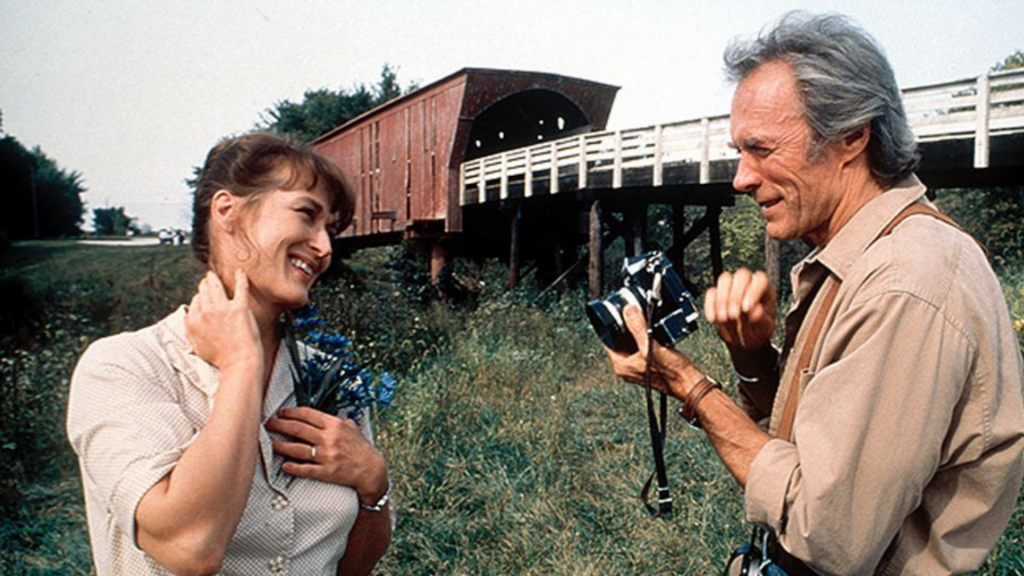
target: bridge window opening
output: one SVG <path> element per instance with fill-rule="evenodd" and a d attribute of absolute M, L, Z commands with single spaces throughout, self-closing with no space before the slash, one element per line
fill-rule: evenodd
<path fill-rule="evenodd" d="M 561 93 L 546 89 L 532 89 L 516 93 L 496 102 L 475 117 L 468 140 L 469 144 L 463 159 L 468 160 L 536 143 L 591 131 L 591 124 L 580 108 Z"/>

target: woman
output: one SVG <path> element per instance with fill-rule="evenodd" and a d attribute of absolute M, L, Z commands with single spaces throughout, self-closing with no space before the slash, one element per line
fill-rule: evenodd
<path fill-rule="evenodd" d="M 386 462 L 373 446 L 366 417 L 364 427 L 309 408 L 296 408 L 287 347 L 282 345 L 282 314 L 307 303 L 310 286 L 331 262 L 331 237 L 351 221 L 352 200 L 336 167 L 301 144 L 270 134 L 252 134 L 220 142 L 208 155 L 194 197 L 194 250 L 208 269 L 192 301 L 153 326 L 99 340 L 88 348 L 77 365 L 70 389 L 68 431 L 82 470 L 92 548 L 98 574 L 368 574 L 390 542 L 391 523 L 387 506 L 388 483 Z"/>

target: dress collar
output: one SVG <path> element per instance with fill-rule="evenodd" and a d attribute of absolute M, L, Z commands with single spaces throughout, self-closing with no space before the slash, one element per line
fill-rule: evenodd
<path fill-rule="evenodd" d="M 219 385 L 219 370 L 198 356 L 194 351 L 186 336 L 185 327 L 186 306 L 181 306 L 159 323 L 158 337 L 172 367 L 188 381 L 212 400 L 216 393 Z M 263 404 L 262 413 L 263 422 L 280 410 L 294 393 L 290 357 L 282 342 L 276 353 Z"/>

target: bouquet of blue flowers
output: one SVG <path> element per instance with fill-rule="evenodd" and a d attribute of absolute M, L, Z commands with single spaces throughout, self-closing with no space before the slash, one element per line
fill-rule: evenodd
<path fill-rule="evenodd" d="M 374 374 L 363 365 L 357 364 L 352 348 L 351 341 L 343 335 L 324 331 L 326 324 L 313 305 L 308 305 L 294 313 L 285 337 L 285 343 L 291 360 L 297 405 L 311 407 L 329 414 L 347 417 L 358 423 L 364 410 L 371 407 L 386 408 L 392 403 L 397 382 L 391 374 L 384 372 L 380 374 L 379 383 L 374 384 Z"/>

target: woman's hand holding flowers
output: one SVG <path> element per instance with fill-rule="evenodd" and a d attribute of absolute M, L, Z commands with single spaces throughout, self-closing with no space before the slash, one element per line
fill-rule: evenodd
<path fill-rule="evenodd" d="M 291 437 L 290 441 L 274 440 L 273 450 L 288 459 L 281 469 L 287 474 L 347 486 L 355 489 L 363 503 L 372 504 L 387 490 L 387 466 L 384 458 L 363 435 L 358 425 L 350 419 L 333 416 L 309 407 L 283 408 L 277 416 L 268 420 L 266 427 L 268 431 Z"/>

